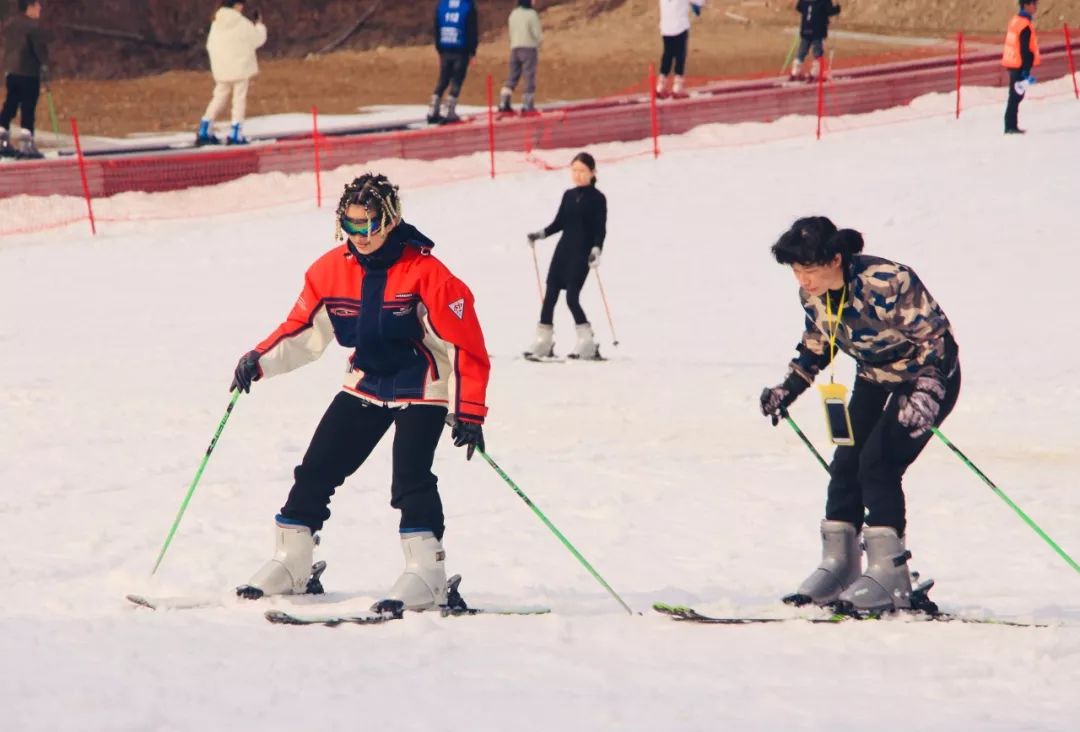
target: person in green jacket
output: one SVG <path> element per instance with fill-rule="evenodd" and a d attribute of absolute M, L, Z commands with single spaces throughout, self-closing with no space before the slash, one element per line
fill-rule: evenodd
<path fill-rule="evenodd" d="M 39 26 L 43 6 L 39 0 L 18 0 L 18 8 L 21 14 L 14 17 L 4 30 L 3 36 L 5 81 L 7 94 L 0 115 L 0 157 L 15 157 L 25 159 L 35 159 L 44 157 L 35 146 L 34 137 L 36 107 L 42 85 L 47 89 L 48 53 L 45 33 Z M 10 124 L 19 110 L 23 132 L 17 148 L 11 143 Z"/>
<path fill-rule="evenodd" d="M 501 90 L 499 112 L 512 113 L 511 99 L 518 82 L 524 74 L 525 83 L 522 108 L 521 112 L 527 114 L 535 111 L 534 102 L 539 49 L 542 42 L 542 29 L 539 14 L 532 6 L 532 0 L 518 0 L 518 6 L 510 13 L 509 20 L 510 55 L 509 64 L 509 75 Z"/>

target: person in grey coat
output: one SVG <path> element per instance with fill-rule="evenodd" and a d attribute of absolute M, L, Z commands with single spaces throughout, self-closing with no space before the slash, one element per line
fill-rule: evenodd
<path fill-rule="evenodd" d="M 35 145 L 34 138 L 36 108 L 42 85 L 47 87 L 48 53 L 45 33 L 39 26 L 42 9 L 40 0 L 19 0 L 18 7 L 21 14 L 14 17 L 4 29 L 3 38 L 6 97 L 0 113 L 0 157 L 16 157 L 24 159 L 34 159 L 43 157 Z M 21 110 L 20 119 L 23 132 L 17 148 L 12 144 L 9 127 L 17 112 Z"/>
<path fill-rule="evenodd" d="M 524 76 L 524 88 L 522 112 L 527 114 L 535 111 L 534 102 L 539 49 L 542 42 L 542 29 L 539 14 L 532 6 L 532 0 L 518 0 L 518 6 L 509 15 L 509 35 L 511 49 L 509 63 L 509 75 L 501 90 L 499 112 L 512 113 L 511 99 L 519 80 Z"/>

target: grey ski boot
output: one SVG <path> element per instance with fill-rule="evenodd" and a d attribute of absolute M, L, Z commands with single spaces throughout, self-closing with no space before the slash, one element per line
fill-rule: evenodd
<path fill-rule="evenodd" d="M 862 554 L 854 525 L 846 522 L 825 519 L 821 521 L 822 555 L 821 564 L 801 584 L 796 593 L 783 597 L 783 603 L 800 606 L 809 604 L 826 605 L 835 601 L 847 587 L 857 580 L 862 572 L 861 563 Z"/>
<path fill-rule="evenodd" d="M 40 152 L 36 146 L 34 136 L 30 131 L 24 130 L 21 136 L 19 146 L 16 155 L 17 159 L 24 160 L 44 159 L 44 155 Z"/>
<path fill-rule="evenodd" d="M 422 610 L 435 609 L 447 604 L 448 586 L 445 564 L 446 555 L 441 543 L 430 530 L 401 534 L 401 544 L 405 562 L 404 570 L 385 598 L 372 605 L 373 612 L 388 612 L 397 614 L 402 610 Z"/>
<path fill-rule="evenodd" d="M 864 574 L 838 596 L 838 610 L 859 613 L 874 613 L 910 609 L 912 596 L 911 574 L 907 562 L 912 557 L 894 528 L 877 526 L 864 528 L 863 535 L 867 557 L 867 568 Z"/>
<path fill-rule="evenodd" d="M 287 523 L 279 517 L 275 524 L 275 554 L 252 578 L 248 584 L 237 587 L 237 595 L 247 599 L 258 599 L 266 595 L 297 594 L 323 594 L 320 577 L 325 567 L 324 561 L 313 565 L 313 551 L 318 542 L 308 526 Z"/>
<path fill-rule="evenodd" d="M 17 153 L 14 147 L 11 145 L 9 132 L 1 127 L 0 130 L 0 158 L 7 157 L 15 157 Z"/>

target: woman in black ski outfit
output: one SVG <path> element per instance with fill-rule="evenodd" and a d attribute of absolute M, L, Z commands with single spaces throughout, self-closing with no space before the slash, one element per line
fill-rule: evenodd
<path fill-rule="evenodd" d="M 605 195 L 596 188 L 596 162 L 590 154 L 583 152 L 575 156 L 570 166 L 571 176 L 575 186 L 564 193 L 554 221 L 544 229 L 527 235 L 530 247 L 534 247 L 536 241 L 558 232 L 562 233 L 549 266 L 545 294 L 534 344 L 525 354 L 527 358 L 539 359 L 553 355 L 553 314 L 560 290 L 565 290 L 567 303 L 576 323 L 577 342 L 570 358 L 599 359 L 599 350 L 590 324 L 579 302 L 579 296 L 590 269 L 598 267 L 606 232 L 607 205 Z"/>

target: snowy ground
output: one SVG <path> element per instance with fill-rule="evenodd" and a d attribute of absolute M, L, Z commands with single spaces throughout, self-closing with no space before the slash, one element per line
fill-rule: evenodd
<path fill-rule="evenodd" d="M 81 226 L 0 244 L 0 445 L 0 514 L 5 555 L 0 572 L 0 704 L 10 730 L 408 729 L 530 730 L 1075 729 L 1080 711 L 1080 578 L 942 445 L 933 443 L 907 476 L 912 566 L 939 581 L 933 595 L 947 611 L 1051 622 L 1047 629 L 903 622 L 735 627 L 682 626 L 647 611 L 653 601 L 688 602 L 715 613 L 786 615 L 775 599 L 792 589 L 816 563 L 826 476 L 789 429 L 772 427 L 757 414 L 757 393 L 781 378 L 803 325 L 794 280 L 768 253 L 769 244 L 799 215 L 823 213 L 866 234 L 868 251 L 914 265 L 954 322 L 964 368 L 963 394 L 944 431 L 1067 551 L 1080 558 L 1079 349 L 1074 339 L 1080 103 L 1060 94 L 1022 107 L 1023 138 L 1001 136 L 1000 105 L 971 110 L 959 121 L 933 118 L 754 146 L 678 152 L 608 165 L 598 172 L 611 209 L 603 275 L 621 346 L 614 349 L 597 288 L 590 282 L 584 301 L 610 362 L 535 366 L 515 358 L 530 337 L 539 304 L 524 234 L 549 222 L 567 182 L 565 172 L 534 173 L 405 190 L 406 217 L 439 242 L 435 252 L 474 288 L 493 359 L 489 452 L 642 616 L 624 613 L 488 467 L 444 442 L 436 461 L 448 517 L 447 560 L 472 604 L 548 604 L 549 617 L 444 619 L 418 615 L 380 627 L 279 628 L 260 618 L 268 604 L 156 613 L 128 606 L 123 594 L 222 594 L 247 579 L 270 554 L 272 521 L 315 423 L 336 390 L 344 352 L 335 350 L 304 370 L 257 385 L 238 405 L 159 573 L 150 580 L 150 567 L 225 405 L 234 360 L 279 323 L 299 289 L 304 268 L 330 245 L 331 214 L 295 206 L 231 217 L 114 225 L 92 239 Z M 341 607 L 365 607 L 391 584 L 400 567 L 394 512 L 388 507 L 389 449 L 385 444 L 337 496 L 319 555 L 330 563 L 324 581 Z M 823 449 L 821 411 L 809 393 L 792 415 Z M 572 322 L 560 306 L 556 327 L 560 348 L 570 345 Z"/>

